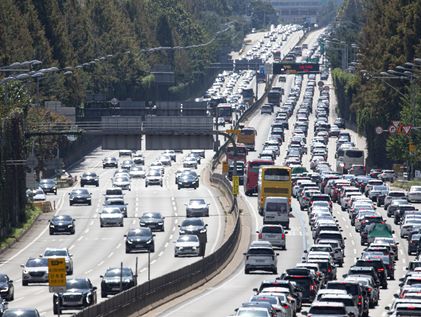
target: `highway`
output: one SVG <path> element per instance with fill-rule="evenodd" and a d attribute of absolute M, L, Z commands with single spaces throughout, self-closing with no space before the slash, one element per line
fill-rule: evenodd
<path fill-rule="evenodd" d="M 244 274 L 244 260 L 235 271 L 226 276 L 221 277 L 222 282 L 200 291 L 193 297 L 188 297 L 184 300 L 180 299 L 173 303 L 169 303 L 151 312 L 147 316 L 175 317 L 196 316 L 228 316 L 234 314 L 234 309 L 240 306 L 242 302 L 247 302 L 253 294 L 252 289 L 259 286 L 262 280 L 276 278 L 271 274 Z M 293 216 L 290 223 L 291 229 L 286 236 L 287 242 L 287 251 L 279 251 L 278 268 L 279 274 L 301 262 L 303 251 L 313 244 L 309 227 L 307 213 L 300 211 L 298 201 L 293 199 Z M 379 306 L 370 310 L 370 315 L 375 317 L 386 316 L 385 306 L 390 304 L 393 298 L 393 294 L 399 290 L 399 278 L 405 274 L 405 268 L 412 257 L 406 254 L 407 241 L 399 236 L 399 226 L 393 224 L 393 220 L 388 219 L 388 223 L 394 228 L 396 238 L 399 243 L 399 259 L 396 265 L 395 280 L 389 280 L 389 289 L 381 290 Z M 347 273 L 350 266 L 354 264 L 356 259 L 365 247 L 360 245 L 360 236 L 350 224 L 347 213 L 343 212 L 335 203 L 333 212 L 343 230 L 343 235 L 347 237 L 345 251 L 345 262 L 343 267 L 338 269 L 337 275 L 340 280 L 343 274 Z M 257 112 L 246 125 L 255 127 L 258 131 L 256 146 L 256 151 L 248 153 L 248 161 L 256 158 L 268 134 L 274 115 L 261 115 Z M 255 232 L 262 224 L 262 220 L 257 211 L 257 197 L 247 197 L 242 192 L 242 197 L 248 206 L 250 213 L 244 215 L 244 219 L 248 218 L 251 223 L 250 241 L 257 240 Z M 330 118 L 332 124 L 336 116 L 335 110 L 337 103 L 332 86 L 331 78 L 325 83 L 331 87 Z M 330 138 L 328 146 L 329 151 L 328 159 L 333 169 L 336 165 L 335 155 L 335 138 Z M 352 138 L 358 148 L 366 150 L 365 138 L 348 129 L 351 134 Z M 282 165 L 287 145 L 292 132 L 288 129 L 285 141 L 281 148 L 281 154 L 275 163 Z M 315 119 L 314 112 L 310 117 L 309 133 L 307 139 L 307 145 L 311 144 Z M 288 74 L 285 89 L 285 96 L 287 96 L 294 76 Z M 316 32 L 309 35 L 305 43 L 313 44 L 320 33 Z M 303 155 L 303 165 L 309 169 L 309 155 Z M 313 98 L 313 109 L 315 109 L 319 93 L 317 89 Z M 289 122 L 291 130 L 295 120 L 296 107 L 294 113 L 291 117 Z M 385 212 L 381 206 L 379 210 L 385 219 L 387 217 Z M 302 92 L 306 86 L 307 76 L 304 76 Z M 245 249 L 238 252 L 236 256 L 241 257 Z M 420 209 L 421 205 L 416 203 L 417 208 Z M 316 82 L 320 79 L 318 75 Z"/>
<path fill-rule="evenodd" d="M 145 188 L 143 179 L 132 179 L 132 190 L 125 193 L 125 200 L 128 205 L 128 216 L 125 220 L 124 227 L 110 227 L 100 228 L 98 214 L 102 207 L 105 189 L 111 187 L 111 178 L 115 169 L 102 169 L 102 159 L 107 156 L 118 156 L 118 152 L 97 150 L 90 155 L 80 164 L 70 171 L 74 175 L 80 176 L 84 171 L 94 171 L 100 175 L 100 187 L 86 186 L 92 194 L 92 206 L 69 206 L 68 194 L 71 188 L 59 189 L 57 197 L 49 193 L 48 198 L 56 207 L 55 214 L 68 214 L 76 218 L 76 235 L 58 235 L 50 236 L 48 230 L 48 221 L 54 214 L 42 214 L 31 230 L 13 247 L 1 255 L 0 270 L 8 275 L 14 280 L 15 290 L 15 300 L 9 303 L 9 307 L 35 307 L 45 316 L 52 316 L 53 301 L 47 284 L 30 284 L 24 287 L 21 281 L 21 266 L 30 257 L 37 257 L 48 247 L 68 248 L 73 255 L 74 277 L 89 277 L 98 290 L 98 301 L 104 300 L 100 298 L 100 277 L 108 267 L 120 266 L 120 262 L 135 269 L 136 257 L 138 258 L 139 285 L 147 280 L 147 253 L 138 253 L 126 254 L 124 236 L 130 228 L 139 228 L 138 218 L 144 211 L 160 211 L 165 217 L 165 232 L 156 232 L 155 243 L 155 252 L 151 254 L 151 279 L 199 260 L 196 258 L 174 258 L 174 242 L 178 236 L 178 226 L 185 217 L 185 204 L 191 198 L 204 198 L 210 205 L 210 217 L 204 219 L 208 225 L 208 239 L 206 254 L 213 252 L 223 240 L 225 223 L 224 207 L 220 205 L 225 202 L 220 192 L 212 190 L 202 182 L 197 190 L 191 189 L 176 189 L 174 172 L 182 166 L 182 159 L 189 151 L 177 155 L 177 162 L 166 168 L 164 186 L 151 186 Z M 146 167 L 159 156 L 160 151 L 144 151 Z M 208 150 L 198 170 L 203 171 L 213 155 Z"/>

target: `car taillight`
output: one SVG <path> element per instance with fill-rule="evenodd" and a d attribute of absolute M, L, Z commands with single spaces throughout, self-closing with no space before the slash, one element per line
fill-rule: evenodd
<path fill-rule="evenodd" d="M 258 236 L 259 239 L 262 239 L 263 237 L 262 233 L 259 233 Z"/>
<path fill-rule="evenodd" d="M 332 270 L 330 266 L 328 269 L 328 273 L 330 273 Z"/>
<path fill-rule="evenodd" d="M 368 288 L 368 292 L 371 293 L 372 292 L 372 288 Z"/>
<path fill-rule="evenodd" d="M 286 309 L 290 308 L 288 307 L 290 306 L 286 304 L 285 303 L 282 307 Z"/>
<path fill-rule="evenodd" d="M 281 238 L 284 239 L 285 239 L 285 235 L 286 234 L 282 233 Z"/>
<path fill-rule="evenodd" d="M 376 271 L 381 272 L 385 271 L 384 270 L 384 268 L 380 268 Z"/>

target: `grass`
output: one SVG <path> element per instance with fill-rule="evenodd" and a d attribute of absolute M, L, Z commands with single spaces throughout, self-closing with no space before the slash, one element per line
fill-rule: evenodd
<path fill-rule="evenodd" d="M 19 240 L 27 230 L 31 227 L 38 217 L 42 212 L 43 211 L 39 208 L 35 207 L 31 205 L 28 205 L 26 211 L 27 221 L 20 226 L 21 227 L 12 228 L 10 235 L 0 240 L 0 250 L 3 250 L 9 247 L 15 242 Z"/>
<path fill-rule="evenodd" d="M 395 181 L 393 184 L 393 186 L 401 188 L 407 190 L 409 190 L 411 186 L 421 186 L 421 180 L 414 180 L 410 181 Z"/>

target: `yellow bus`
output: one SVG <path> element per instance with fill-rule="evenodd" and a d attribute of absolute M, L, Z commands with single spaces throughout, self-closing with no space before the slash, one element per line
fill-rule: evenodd
<path fill-rule="evenodd" d="M 289 205 L 291 209 L 292 185 L 291 168 L 284 166 L 274 166 L 264 166 L 260 167 L 259 171 L 258 180 L 258 208 L 259 214 L 263 215 L 263 210 L 265 203 L 266 197 L 283 197 L 288 198 Z"/>
<path fill-rule="evenodd" d="M 251 127 L 245 127 L 240 130 L 240 132 L 237 137 L 237 142 L 245 145 L 248 151 L 254 151 L 255 149 L 255 141 L 257 133 L 256 129 Z"/>

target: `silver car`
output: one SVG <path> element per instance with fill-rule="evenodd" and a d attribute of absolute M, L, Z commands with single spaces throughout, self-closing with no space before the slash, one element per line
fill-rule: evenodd
<path fill-rule="evenodd" d="M 65 258 L 66 267 L 66 271 L 67 275 L 72 275 L 73 273 L 73 263 L 72 256 L 67 248 L 46 248 L 43 254 L 40 255 L 40 257 L 47 258 Z"/>
<path fill-rule="evenodd" d="M 131 190 L 131 182 L 129 178 L 121 176 L 122 177 L 117 176 L 112 179 L 112 183 L 114 187 L 118 187 L 124 190 Z"/>
<path fill-rule="evenodd" d="M 248 274 L 252 271 L 257 271 L 255 270 L 264 271 L 269 271 L 273 273 L 273 274 L 277 274 L 277 258 L 278 254 L 274 252 L 274 249 L 269 241 L 254 241 L 250 246 L 247 252 L 248 253 L 244 253 L 245 257 L 245 274 Z"/>
<path fill-rule="evenodd" d="M 124 223 L 124 216 L 119 207 L 104 207 L 100 213 L 100 227 L 109 226 L 118 226 L 123 227 Z"/>
<path fill-rule="evenodd" d="M 163 180 L 162 173 L 157 169 L 150 169 L 146 176 L 145 181 L 145 187 L 147 187 L 150 185 L 160 185 L 162 188 L 163 184 Z"/>
<path fill-rule="evenodd" d="M 207 204 L 205 200 L 200 198 L 201 199 L 194 198 L 196 199 L 190 199 L 190 200 L 186 206 L 186 217 L 209 217 L 209 204 L 208 202 Z"/>
<path fill-rule="evenodd" d="M 22 286 L 26 286 L 30 283 L 44 283 L 48 282 L 48 258 L 29 258 L 26 263 L 21 265 L 22 269 Z"/>
<path fill-rule="evenodd" d="M 258 236 L 259 240 L 268 241 L 269 241 L 274 248 L 280 248 L 284 250 L 286 250 L 286 232 L 283 228 L 282 225 L 263 225 L 260 231 L 257 231 Z"/>

